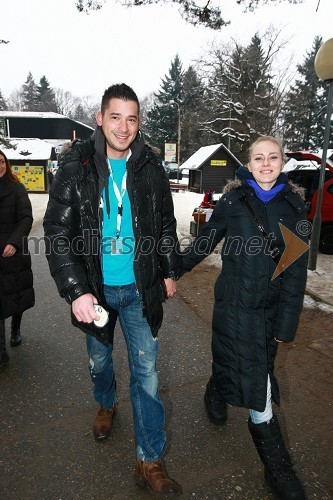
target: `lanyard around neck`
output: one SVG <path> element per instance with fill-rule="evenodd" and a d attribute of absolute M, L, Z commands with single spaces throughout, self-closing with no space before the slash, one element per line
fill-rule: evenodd
<path fill-rule="evenodd" d="M 118 205 L 117 219 L 116 234 L 116 238 L 119 238 L 120 234 L 122 220 L 123 210 L 123 198 L 125 194 L 126 190 L 126 188 L 127 170 L 125 170 L 122 181 L 121 185 L 121 189 L 119 190 L 118 186 L 115 181 L 114 178 L 111 165 L 109 162 L 109 172 L 111 180 L 112 180 L 114 192 L 117 199 Z"/>

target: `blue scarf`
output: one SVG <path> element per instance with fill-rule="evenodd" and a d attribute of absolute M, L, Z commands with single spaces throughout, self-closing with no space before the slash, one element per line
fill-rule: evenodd
<path fill-rule="evenodd" d="M 245 180 L 247 184 L 251 186 L 254 190 L 257 197 L 264 203 L 266 203 L 273 199 L 277 194 L 283 190 L 288 180 L 287 176 L 285 174 L 281 173 L 277 179 L 275 185 L 269 190 L 265 190 L 260 187 L 255 180 L 252 174 L 248 169 L 244 167 L 240 167 L 236 172 L 236 174 L 241 180 Z"/>

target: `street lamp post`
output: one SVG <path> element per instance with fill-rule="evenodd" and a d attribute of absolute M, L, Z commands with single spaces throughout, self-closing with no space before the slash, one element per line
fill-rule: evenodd
<path fill-rule="evenodd" d="M 316 55 L 314 66 L 318 78 L 328 83 L 329 87 L 328 92 L 327 111 L 324 138 L 322 158 L 319 181 L 317 202 L 315 215 L 313 221 L 313 225 L 310 244 L 309 253 L 308 270 L 316 270 L 317 255 L 320 237 L 321 227 L 321 213 L 323 189 L 325 178 L 325 172 L 327 155 L 327 151 L 329 143 L 330 129 L 332 111 L 333 89 L 333 38 L 331 38 L 321 46 Z"/>
<path fill-rule="evenodd" d="M 177 107 L 178 113 L 178 135 L 177 154 L 177 164 L 178 162 L 177 169 L 177 182 L 179 182 L 179 177 L 180 157 L 180 151 L 181 131 L 181 123 L 180 106 L 178 102 L 174 100 L 170 100 L 169 103 L 169 104 L 178 106 Z"/>

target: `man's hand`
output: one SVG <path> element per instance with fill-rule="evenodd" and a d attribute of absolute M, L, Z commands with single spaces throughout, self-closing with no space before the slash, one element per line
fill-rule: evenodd
<path fill-rule="evenodd" d="M 16 250 L 15 246 L 11 245 L 12 244 L 7 244 L 3 252 L 2 257 L 10 257 L 16 254 Z"/>
<path fill-rule="evenodd" d="M 176 283 L 173 279 L 169 278 L 165 278 L 164 281 L 165 289 L 165 293 L 167 298 L 171 298 L 175 295 L 176 291 Z"/>
<path fill-rule="evenodd" d="M 74 315 L 78 321 L 86 323 L 91 323 L 95 320 L 98 320 L 99 318 L 93 306 L 98 303 L 97 299 L 93 295 L 88 293 L 83 295 L 76 299 L 72 303 L 72 310 Z"/>

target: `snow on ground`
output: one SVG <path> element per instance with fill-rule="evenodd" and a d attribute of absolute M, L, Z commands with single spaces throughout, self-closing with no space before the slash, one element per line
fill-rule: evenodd
<path fill-rule="evenodd" d="M 172 194 L 174 205 L 175 215 L 177 222 L 177 231 L 181 246 L 183 248 L 187 246 L 193 238 L 190 233 L 190 223 L 194 220 L 192 214 L 195 208 L 200 206 L 200 204 L 203 200 L 204 194 L 193 193 L 188 191 L 183 192 L 173 192 Z M 205 264 L 221 268 L 221 257 L 220 252 L 221 248 L 221 244 L 219 244 L 211 255 L 205 258 Z M 223 195 L 214 193 L 213 200 L 217 200 Z"/>
<path fill-rule="evenodd" d="M 333 311 L 333 306 L 329 304 L 318 302 L 308 295 L 304 295 L 303 307 L 308 308 L 317 308 L 323 311 L 328 313 L 332 313 Z"/>

